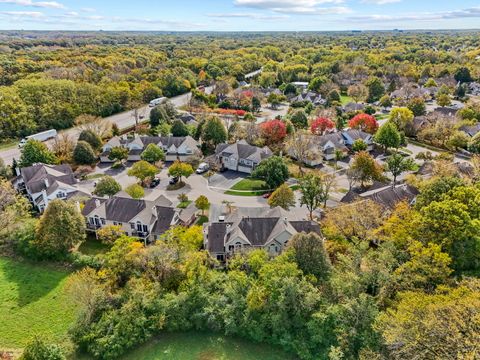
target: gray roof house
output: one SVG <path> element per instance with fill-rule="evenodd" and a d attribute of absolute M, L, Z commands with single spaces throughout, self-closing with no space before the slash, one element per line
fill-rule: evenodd
<path fill-rule="evenodd" d="M 70 166 L 65 164 L 59 165 L 35 164 L 29 167 L 21 168 L 18 172 L 19 174 L 13 183 L 17 190 L 25 193 L 31 202 L 33 206 L 41 212 L 45 210 L 49 202 L 55 199 L 68 199 L 77 196 L 90 196 L 89 192 L 80 188 L 76 179 Z"/>
<path fill-rule="evenodd" d="M 473 137 L 480 132 L 480 123 L 476 123 L 478 124 L 463 126 L 458 129 L 460 130 L 467 134 L 468 136 Z"/>
<path fill-rule="evenodd" d="M 113 147 L 123 147 L 129 149 L 128 161 L 140 161 L 142 153 L 149 144 L 155 144 L 164 150 L 166 157 L 166 161 L 185 160 L 189 157 L 200 153 L 199 148 L 198 150 L 199 143 L 190 136 L 183 137 L 163 136 L 140 136 L 136 135 L 132 138 L 122 137 L 114 137 L 107 142 L 103 147 L 100 159 L 103 162 L 113 162 L 107 157 Z"/>
<path fill-rule="evenodd" d="M 341 199 L 341 203 L 350 203 L 361 200 L 371 200 L 377 203 L 386 209 L 392 210 L 400 201 L 406 201 L 411 204 L 413 204 L 416 198 L 419 193 L 417 189 L 407 184 L 400 184 L 393 187 L 390 185 L 380 188 L 368 191 L 360 194 L 350 191 Z"/>
<path fill-rule="evenodd" d="M 216 158 L 222 167 L 231 170 L 250 174 L 261 161 L 272 156 L 273 154 L 271 150 L 267 147 L 262 148 L 250 145 L 243 139 L 232 144 L 219 144 L 216 149 L 215 154 Z"/>
<path fill-rule="evenodd" d="M 372 151 L 373 149 L 374 144 L 373 135 L 370 134 L 360 130 L 354 129 L 347 129 L 349 130 L 342 131 L 341 134 L 345 141 L 345 145 L 349 147 L 353 145 L 356 140 L 361 140 L 365 142 L 367 146 L 367 151 Z"/>
<path fill-rule="evenodd" d="M 343 107 L 343 109 L 345 112 L 362 111 L 365 109 L 365 105 L 361 103 L 350 102 Z"/>
<path fill-rule="evenodd" d="M 321 95 L 314 92 L 308 91 L 306 91 L 290 99 L 291 104 L 292 103 L 299 102 L 305 102 L 303 101 L 309 102 L 316 106 L 322 105 L 326 104 L 326 100 L 322 99 Z"/>
<path fill-rule="evenodd" d="M 260 248 L 265 249 L 270 255 L 274 256 L 279 254 L 284 250 L 292 236 L 298 233 L 303 232 L 307 233 L 314 232 L 320 235 L 320 228 L 318 223 L 306 219 L 304 212 L 292 210 L 287 211 L 279 207 L 274 208 L 247 208 L 239 209 L 221 220 L 204 224 L 204 247 L 209 253 L 220 261 L 224 261 L 236 252 L 244 251 L 249 249 Z"/>
<path fill-rule="evenodd" d="M 182 214 L 183 210 L 177 209 L 172 207 L 172 202 L 162 195 L 153 200 L 135 199 L 131 198 L 126 194 L 122 193 L 108 199 L 94 197 L 88 200 L 82 210 L 82 215 L 86 218 L 87 226 L 87 230 L 94 232 L 103 227 L 109 225 L 115 225 L 120 226 L 126 235 L 141 238 L 146 242 L 155 240 L 172 226 L 179 225 L 190 225 L 195 214 L 190 212 L 190 218 Z"/>

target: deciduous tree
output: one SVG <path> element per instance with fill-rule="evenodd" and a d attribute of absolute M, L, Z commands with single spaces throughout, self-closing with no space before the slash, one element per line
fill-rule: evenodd
<path fill-rule="evenodd" d="M 27 167 L 37 163 L 52 164 L 56 164 L 57 160 L 54 154 L 49 150 L 45 144 L 36 140 L 28 140 L 22 149 L 19 164 L 20 167 Z"/>
<path fill-rule="evenodd" d="M 272 193 L 268 200 L 268 204 L 273 208 L 278 206 L 284 208 L 282 209 L 288 210 L 296 204 L 294 193 L 287 184 L 282 184 Z"/>
<path fill-rule="evenodd" d="M 142 186 L 144 184 L 146 179 L 150 178 L 155 176 L 158 172 L 159 171 L 157 167 L 147 162 L 147 161 L 142 160 L 137 162 L 128 170 L 127 174 L 134 177 L 138 178 L 141 182 Z"/>
<path fill-rule="evenodd" d="M 276 156 L 272 156 L 272 157 L 262 160 L 252 173 L 253 178 L 263 179 L 266 183 L 269 189 L 275 189 L 285 182 L 289 178 L 289 173 L 288 168 L 284 161 L 282 157 Z"/>
<path fill-rule="evenodd" d="M 110 197 L 121 191 L 121 186 L 113 177 L 109 176 L 105 176 L 99 180 L 95 188 L 94 193 L 95 194 L 101 196 L 108 196 Z"/>
<path fill-rule="evenodd" d="M 378 127 L 378 123 L 374 117 L 370 115 L 363 113 L 362 113 L 353 117 L 348 123 L 349 128 L 357 129 L 373 134 L 375 133 Z"/>

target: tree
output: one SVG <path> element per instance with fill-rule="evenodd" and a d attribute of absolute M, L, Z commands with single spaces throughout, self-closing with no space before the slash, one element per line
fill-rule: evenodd
<path fill-rule="evenodd" d="M 281 103 L 283 97 L 276 94 L 277 93 L 271 92 L 268 97 L 267 100 L 267 101 L 271 106 L 272 109 L 276 109 Z"/>
<path fill-rule="evenodd" d="M 197 208 L 198 209 L 202 211 L 202 216 L 204 216 L 204 211 L 208 209 L 209 209 L 210 205 L 209 201 L 207 197 L 203 195 L 200 195 L 195 201 L 195 205 Z"/>
<path fill-rule="evenodd" d="M 78 164 L 87 165 L 92 165 L 96 163 L 97 159 L 97 157 L 94 150 L 93 149 L 90 144 L 84 141 L 78 141 L 73 153 L 73 157 L 74 161 Z"/>
<path fill-rule="evenodd" d="M 362 151 L 357 153 L 354 157 L 351 167 L 352 170 L 356 172 L 358 179 L 361 183 L 361 187 L 364 187 L 365 183 L 366 182 L 374 180 L 380 181 L 383 180 L 383 170 L 381 166 L 375 161 L 371 155 L 366 152 Z"/>
<path fill-rule="evenodd" d="M 0 244 L 4 240 L 8 238 L 13 234 L 15 234 L 17 230 L 23 226 L 23 223 L 30 219 L 30 210 L 31 206 L 27 198 L 17 192 L 12 185 L 12 183 L 6 179 L 0 178 Z"/>
<path fill-rule="evenodd" d="M 75 118 L 75 124 L 83 131 L 87 131 L 91 132 L 97 136 L 102 139 L 109 137 L 112 131 L 112 124 L 108 121 L 100 117 L 92 115 L 84 114 Z"/>
<path fill-rule="evenodd" d="M 360 113 L 353 117 L 348 123 L 349 128 L 357 129 L 373 134 L 375 133 L 378 127 L 378 123 L 374 117 L 370 115 L 364 113 Z"/>
<path fill-rule="evenodd" d="M 313 212 L 323 204 L 325 205 L 328 199 L 331 188 L 333 184 L 334 177 L 330 176 L 320 176 L 313 173 L 309 173 L 299 180 L 299 186 L 301 194 L 300 203 L 302 206 L 305 205 L 309 211 L 310 219 L 313 220 Z"/>
<path fill-rule="evenodd" d="M 209 149 L 213 150 L 218 144 L 223 143 L 227 141 L 227 132 L 225 127 L 221 121 L 218 117 L 210 117 L 205 123 L 202 128 L 202 139 L 205 143 Z"/>
<path fill-rule="evenodd" d="M 165 156 L 164 152 L 158 145 L 151 143 L 152 144 L 148 144 L 144 151 L 143 151 L 141 155 L 141 159 L 150 163 L 157 163 L 157 162 L 165 160 Z"/>
<path fill-rule="evenodd" d="M 312 122 L 310 127 L 310 131 L 314 134 L 319 135 L 323 135 L 327 130 L 335 128 L 335 123 L 331 120 L 327 118 L 325 118 L 319 117 Z"/>
<path fill-rule="evenodd" d="M 120 225 L 107 225 L 97 230 L 97 237 L 102 243 L 107 244 L 113 244 L 118 238 L 122 237 L 125 233 Z M 143 192 L 143 187 L 142 190 Z"/>
<path fill-rule="evenodd" d="M 309 86 L 309 90 L 314 91 L 318 93 L 321 89 L 323 85 L 324 85 L 328 82 L 328 78 L 327 78 L 324 76 L 317 76 L 310 81 Z"/>
<path fill-rule="evenodd" d="M 263 179 L 266 183 L 269 189 L 275 189 L 285 182 L 289 178 L 289 173 L 288 168 L 284 161 L 282 157 L 276 156 L 272 156 L 272 157 L 262 160 L 252 173 L 253 178 Z"/>
<path fill-rule="evenodd" d="M 356 139 L 352 145 L 352 151 L 356 153 L 360 151 L 366 151 L 368 147 L 367 143 L 362 139 Z"/>
<path fill-rule="evenodd" d="M 172 124 L 171 130 L 172 136 L 178 137 L 182 137 L 190 135 L 187 127 L 181 120 L 175 120 Z"/>
<path fill-rule="evenodd" d="M 467 67 L 459 67 L 455 72 L 454 77 L 457 82 L 464 83 L 472 82 L 473 81 L 470 71 Z"/>
<path fill-rule="evenodd" d="M 272 145 L 280 143 L 286 137 L 287 133 L 286 125 L 283 121 L 279 120 L 271 120 L 261 123 L 260 128 L 262 136 L 264 139 L 267 145 Z"/>
<path fill-rule="evenodd" d="M 65 360 L 66 358 L 61 349 L 61 347 L 55 344 L 50 344 L 38 336 L 36 336 L 31 340 L 27 343 L 20 358 L 22 360 Z"/>
<path fill-rule="evenodd" d="M 332 266 L 324 245 L 324 240 L 317 234 L 312 232 L 310 233 L 299 233 L 293 236 L 289 241 L 288 248 L 294 250 L 294 254 L 296 262 L 301 270 L 306 274 L 315 276 L 316 279 L 321 283 L 325 281 L 329 278 Z"/>
<path fill-rule="evenodd" d="M 410 100 L 407 105 L 408 109 L 411 110 L 415 117 L 416 116 L 422 116 L 426 114 L 426 107 L 425 102 L 423 98 L 418 98 L 418 97 Z"/>
<path fill-rule="evenodd" d="M 335 149 L 334 155 L 334 159 L 335 163 L 334 166 L 336 170 L 338 167 L 338 161 L 342 160 L 346 155 L 341 149 Z"/>
<path fill-rule="evenodd" d="M 398 359 L 416 358 L 427 359 L 453 359 L 474 357 L 477 352 L 478 336 L 478 328 L 480 324 L 480 319 L 476 315 L 480 306 L 480 295 L 478 278 L 462 282 L 457 288 L 443 286 L 433 294 L 421 292 L 409 292 L 401 293 L 398 301 L 393 308 L 388 309 L 380 315 L 374 327 L 381 332 L 388 349 L 389 358 Z"/>
<path fill-rule="evenodd" d="M 367 99 L 368 95 L 368 88 L 362 84 L 355 84 L 357 85 L 352 85 L 348 88 L 347 95 L 351 97 L 356 103 L 365 101 Z"/>
<path fill-rule="evenodd" d="M 424 87 L 428 88 L 432 87 L 436 87 L 438 86 L 436 82 L 433 78 L 429 78 L 424 85 Z"/>
<path fill-rule="evenodd" d="M 137 184 L 133 184 L 125 188 L 125 192 L 129 195 L 134 199 L 140 199 L 144 197 L 145 193 L 143 187 Z"/>
<path fill-rule="evenodd" d="M 388 108 L 392 106 L 392 101 L 390 97 L 391 96 L 385 95 L 381 97 L 379 101 L 379 105 L 385 108 Z"/>
<path fill-rule="evenodd" d="M 128 153 L 129 153 L 128 149 L 123 147 L 117 146 L 114 147 L 113 146 L 108 155 L 108 158 L 113 161 L 117 161 L 122 162 L 128 158 Z"/>
<path fill-rule="evenodd" d="M 286 146 L 290 156 L 296 159 L 299 167 L 299 171 L 302 175 L 303 171 L 302 165 L 307 161 L 315 156 L 314 152 L 312 150 L 312 144 L 311 137 L 308 135 L 299 131 L 297 131 L 291 136 L 287 142 Z"/>
<path fill-rule="evenodd" d="M 101 178 L 97 184 L 93 193 L 99 196 L 108 196 L 110 197 L 121 191 L 121 186 L 113 177 L 109 176 L 104 176 L 106 177 Z"/>
<path fill-rule="evenodd" d="M 390 148 L 398 148 L 401 143 L 401 136 L 395 124 L 389 121 L 382 126 L 380 128 L 377 132 L 374 137 L 375 141 L 383 146 L 385 152 Z"/>
<path fill-rule="evenodd" d="M 50 259 L 62 258 L 73 248 L 85 240 L 85 220 L 73 202 L 65 201 L 59 199 L 55 199 L 49 203 L 44 213 L 40 219 L 36 230 L 35 239 L 31 242 L 34 248 L 39 257 Z"/>
<path fill-rule="evenodd" d="M 337 104 L 341 101 L 341 98 L 339 92 L 335 89 L 334 89 L 330 91 L 327 96 L 327 101 L 330 106 Z"/>
<path fill-rule="evenodd" d="M 386 171 L 391 173 L 393 177 L 393 187 L 395 187 L 397 177 L 401 175 L 404 171 L 410 171 L 415 169 L 415 163 L 413 159 L 409 157 L 403 157 L 400 153 L 395 153 L 387 158 L 385 162 L 386 167 Z"/>
<path fill-rule="evenodd" d="M 308 123 L 308 119 L 305 113 L 302 109 L 299 109 L 294 112 L 290 118 L 291 121 L 293 125 L 294 125 L 296 129 L 303 129 L 307 127 Z"/>
<path fill-rule="evenodd" d="M 112 128 L 111 130 L 112 132 L 112 136 L 118 136 L 122 133 L 121 132 L 117 124 L 115 123 L 112 124 Z"/>
<path fill-rule="evenodd" d="M 289 210 L 289 208 L 295 206 L 296 200 L 295 202 L 295 197 L 294 193 L 287 184 L 282 184 L 272 193 L 268 200 L 268 203 L 272 209 L 273 208 L 279 206 L 286 210 Z"/>
<path fill-rule="evenodd" d="M 192 167 L 191 165 L 177 160 L 169 167 L 168 172 L 170 176 L 174 177 L 178 177 L 180 182 L 182 181 L 182 177 L 184 177 L 188 178 L 194 172 Z"/>
<path fill-rule="evenodd" d="M 22 149 L 20 158 L 19 167 L 28 167 L 36 163 L 55 164 L 57 160 L 54 154 L 49 150 L 45 144 L 36 140 L 28 140 Z"/>
<path fill-rule="evenodd" d="M 258 97 L 254 96 L 253 95 L 251 102 L 251 108 L 253 113 L 258 113 L 260 111 L 261 107 L 261 103 Z"/>
<path fill-rule="evenodd" d="M 128 176 L 132 176 L 138 178 L 141 182 L 142 185 L 144 185 L 146 179 L 154 177 L 158 172 L 158 168 L 155 166 L 147 162 L 147 161 L 142 160 L 137 162 L 127 171 Z"/>
<path fill-rule="evenodd" d="M 93 149 L 95 150 L 99 150 L 102 146 L 102 141 L 100 137 L 95 133 L 91 130 L 83 130 L 80 134 L 78 140 L 79 141 L 84 141 L 90 144 Z"/>
<path fill-rule="evenodd" d="M 403 131 L 404 132 L 407 128 L 407 127 L 412 125 L 413 124 L 414 114 L 410 109 L 406 108 L 398 107 L 399 108 L 394 108 L 390 113 L 389 118 L 389 122 L 393 122 L 399 131 Z"/>
<path fill-rule="evenodd" d="M 437 104 L 442 107 L 450 106 L 451 104 L 451 100 L 450 95 L 446 94 L 441 94 L 437 96 L 436 99 Z"/>
<path fill-rule="evenodd" d="M 9 179 L 12 174 L 11 168 L 8 166 L 6 166 L 2 158 L 0 158 L 0 178 Z"/>
<path fill-rule="evenodd" d="M 367 102 L 372 103 L 378 100 L 383 96 L 385 92 L 385 88 L 383 82 L 377 77 L 371 77 L 366 83 L 366 85 L 368 89 L 368 95 Z"/>

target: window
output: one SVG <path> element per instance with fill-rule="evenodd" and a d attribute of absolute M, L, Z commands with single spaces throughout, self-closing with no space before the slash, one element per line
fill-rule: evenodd
<path fill-rule="evenodd" d="M 138 232 L 142 232 L 142 225 L 138 220 L 137 223 L 137 227 L 136 227 Z"/>
<path fill-rule="evenodd" d="M 118 224 L 114 221 L 113 224 L 115 226 Z"/>
<path fill-rule="evenodd" d="M 106 220 L 103 218 L 101 218 L 101 224 L 104 225 L 106 224 Z"/>
<path fill-rule="evenodd" d="M 56 195 L 57 198 L 66 198 L 66 193 L 62 191 L 59 191 Z"/>
<path fill-rule="evenodd" d="M 116 224 L 119 226 L 123 226 L 123 223 L 119 222 Z"/>
<path fill-rule="evenodd" d="M 130 227 L 133 231 L 135 228 L 135 224 L 134 223 L 130 223 Z"/>
<path fill-rule="evenodd" d="M 96 214 L 94 217 L 94 224 L 97 226 L 101 225 L 100 224 L 100 220 L 98 216 Z"/>
<path fill-rule="evenodd" d="M 89 219 L 89 223 L 92 225 L 94 225 L 94 220 L 91 216 Z"/>
<path fill-rule="evenodd" d="M 143 232 L 146 233 L 148 232 L 148 228 L 147 225 L 143 225 Z"/>

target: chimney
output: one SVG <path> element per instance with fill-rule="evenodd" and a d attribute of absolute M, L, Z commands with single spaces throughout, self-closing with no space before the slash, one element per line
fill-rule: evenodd
<path fill-rule="evenodd" d="M 75 204 L 77 209 L 80 214 L 81 212 L 81 208 L 80 203 L 79 201 L 75 201 Z"/>
<path fill-rule="evenodd" d="M 100 200 L 96 198 L 95 199 L 95 207 L 98 208 L 101 204 Z"/>
<path fill-rule="evenodd" d="M 49 187 L 49 182 L 48 178 L 45 178 L 44 180 L 45 186 L 48 190 Z"/>

